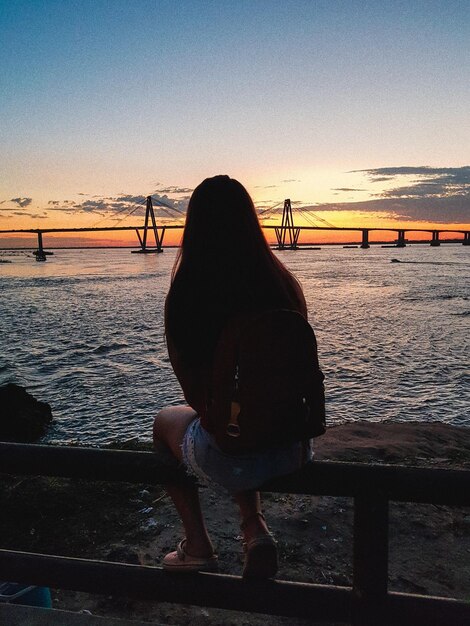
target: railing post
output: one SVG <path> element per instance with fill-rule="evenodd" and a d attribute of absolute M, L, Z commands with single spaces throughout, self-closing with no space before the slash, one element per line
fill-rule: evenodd
<path fill-rule="evenodd" d="M 371 491 L 371 494 L 356 496 L 354 502 L 354 538 L 353 561 L 353 591 L 354 597 L 352 626 L 376 626 L 387 622 L 383 613 L 386 605 L 388 578 L 388 498 L 376 491 Z"/>

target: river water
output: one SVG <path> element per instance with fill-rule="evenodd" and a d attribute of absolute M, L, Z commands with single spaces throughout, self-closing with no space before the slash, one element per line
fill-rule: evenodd
<path fill-rule="evenodd" d="M 91 445 L 133 437 L 149 440 L 153 417 L 158 408 L 183 401 L 167 356 L 163 330 L 163 307 L 176 251 L 168 249 L 162 255 L 134 255 L 127 250 L 58 250 L 42 264 L 23 253 L 2 252 L 1 259 L 12 263 L 0 263 L 0 384 L 13 381 L 26 387 L 36 398 L 50 402 L 55 420 L 46 440 L 53 443 L 78 442 Z M 286 251 L 277 254 L 302 282 L 318 342 L 321 365 L 326 376 L 327 410 L 329 424 L 354 420 L 441 421 L 449 424 L 470 426 L 469 328 L 470 324 L 470 247 L 447 244 L 435 249 L 423 244 L 400 249 L 374 247 L 368 250 L 324 246 L 321 250 Z"/>

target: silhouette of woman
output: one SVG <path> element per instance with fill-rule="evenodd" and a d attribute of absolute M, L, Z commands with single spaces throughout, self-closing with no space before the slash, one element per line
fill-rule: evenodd
<path fill-rule="evenodd" d="M 290 473 L 312 458 L 311 442 L 304 441 L 240 456 L 223 454 L 208 429 L 206 404 L 211 363 L 219 334 L 228 320 L 236 314 L 282 309 L 296 310 L 307 319 L 307 308 L 300 285 L 272 252 L 261 230 L 252 200 L 245 188 L 237 180 L 222 175 L 204 180 L 194 191 L 189 202 L 183 239 L 172 274 L 172 280 L 165 307 L 165 329 L 170 360 L 189 406 L 164 407 L 157 415 L 154 424 L 154 444 L 157 451 L 169 453 L 202 483 L 221 488 L 232 495 L 239 508 L 245 549 L 244 577 L 272 578 L 277 573 L 277 548 L 261 510 L 260 496 L 256 488 L 274 476 Z M 186 536 L 175 550 L 163 558 L 163 568 L 172 571 L 207 571 L 217 569 L 217 560 L 202 514 L 197 486 L 169 484 L 166 488 L 182 520 Z"/>

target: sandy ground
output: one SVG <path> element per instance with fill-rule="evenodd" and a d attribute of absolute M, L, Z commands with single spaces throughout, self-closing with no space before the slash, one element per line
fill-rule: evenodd
<path fill-rule="evenodd" d="M 1 520 L 0 525 L 1 547 L 73 556 L 81 556 L 149 565 L 158 564 L 164 554 L 173 548 L 182 535 L 181 524 L 170 502 L 163 492 L 145 485 L 118 485 L 40 478 L 22 478 L 3 476 L 0 491 Z M 392 590 L 444 596 L 470 600 L 470 508 L 391 503 L 389 586 Z M 344 498 L 265 494 L 264 499 L 265 514 L 279 543 L 280 567 L 278 579 L 346 585 L 352 584 L 352 501 Z M 373 424 L 357 423 L 330 428 L 325 436 L 316 440 L 316 459 L 399 464 L 430 467 L 470 469 L 470 429 L 449 427 L 441 424 Z M 266 616 L 180 605 L 149 603 L 63 591 L 53 591 L 54 607 L 72 610 L 87 610 L 98 615 L 111 615 L 170 624 L 214 625 L 221 624 L 238 626 L 266 624 Z M 233 502 L 205 489 L 201 494 L 210 532 L 219 555 L 221 573 L 241 574 L 242 555 L 237 513 Z M 269 617 L 269 624 L 291 626 L 310 623 L 306 620 Z"/>

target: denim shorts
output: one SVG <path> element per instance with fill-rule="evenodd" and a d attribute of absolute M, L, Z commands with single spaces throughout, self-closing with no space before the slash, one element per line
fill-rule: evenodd
<path fill-rule="evenodd" d="M 202 427 L 198 417 L 189 424 L 182 443 L 183 461 L 188 473 L 196 477 L 201 484 L 215 488 L 222 488 L 231 493 L 248 490 L 255 489 L 270 479 L 279 476 L 291 473 L 313 459 L 312 441 L 298 442 L 284 446 L 267 449 L 260 452 L 235 455 L 225 453 L 217 445 L 212 435 Z"/>

